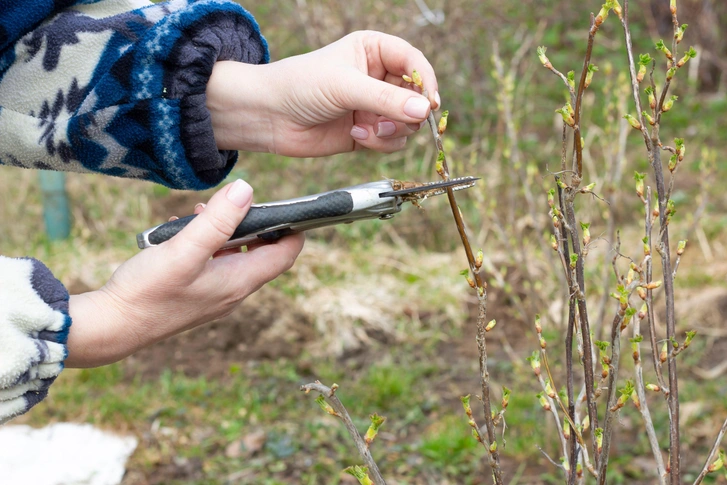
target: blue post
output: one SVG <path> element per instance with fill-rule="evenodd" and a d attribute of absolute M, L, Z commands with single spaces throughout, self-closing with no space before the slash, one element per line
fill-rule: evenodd
<path fill-rule="evenodd" d="M 50 240 L 55 240 L 66 239 L 70 233 L 71 224 L 69 206 L 65 185 L 66 175 L 64 172 L 51 171 L 40 170 L 39 175 L 39 180 L 42 193 L 45 226 L 47 234 Z"/>

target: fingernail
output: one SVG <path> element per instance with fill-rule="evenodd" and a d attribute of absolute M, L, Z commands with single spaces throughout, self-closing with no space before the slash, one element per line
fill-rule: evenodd
<path fill-rule="evenodd" d="M 430 108 L 430 104 L 429 100 L 421 96 L 409 98 L 405 104 L 403 110 L 406 115 L 415 118 L 421 119 L 426 117 Z"/>
<path fill-rule="evenodd" d="M 253 190 L 251 186 L 241 179 L 237 179 L 228 190 L 226 197 L 237 207 L 241 208 L 248 204 L 252 197 Z"/>
<path fill-rule="evenodd" d="M 439 94 L 438 91 L 435 91 L 435 95 L 434 96 L 436 105 L 435 108 L 436 109 L 438 110 L 441 106 L 441 99 Z"/>
<path fill-rule="evenodd" d="M 384 121 L 377 124 L 377 128 L 376 137 L 384 137 L 389 136 L 394 134 L 396 130 L 396 125 L 392 122 L 388 121 Z"/>
<path fill-rule="evenodd" d="M 205 208 L 206 206 L 206 204 L 199 202 L 201 203 L 197 203 L 194 207 L 195 210 L 199 208 Z"/>
<path fill-rule="evenodd" d="M 350 135 L 355 139 L 359 140 L 363 140 L 367 139 L 369 134 L 367 130 L 357 125 L 354 125 L 350 131 Z"/>
<path fill-rule="evenodd" d="M 420 123 L 410 123 L 406 125 L 411 131 L 417 131 L 421 128 L 422 124 Z"/>

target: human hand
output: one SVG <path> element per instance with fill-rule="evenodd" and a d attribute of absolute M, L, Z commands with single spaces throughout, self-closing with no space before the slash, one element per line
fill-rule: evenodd
<path fill-rule="evenodd" d="M 69 309 L 73 322 L 69 333 L 67 367 L 90 367 L 114 362 L 146 346 L 183 331 L 227 315 L 248 296 L 291 267 L 303 246 L 304 235 L 288 236 L 273 243 L 250 247 L 246 253 L 238 249 L 218 251 L 246 215 L 252 201 L 252 188 L 244 182 L 239 180 L 224 187 L 215 194 L 203 210 L 199 207 L 194 211 L 200 214 L 178 234 L 165 243 L 144 250 L 121 265 L 101 290 L 71 296 Z"/>
<path fill-rule="evenodd" d="M 437 82 L 433 68 L 421 52 L 400 38 L 376 32 L 364 31 L 353 33 L 319 50 L 264 65 L 255 65 L 233 62 L 217 62 L 207 87 L 207 106 L 211 113 L 215 139 L 219 148 L 267 152 L 296 157 L 324 156 L 365 147 L 383 152 L 392 152 L 403 148 L 407 136 L 415 132 L 426 119 L 431 108 L 438 108 L 440 104 Z M 400 76 L 412 73 L 415 69 L 421 74 L 424 86 L 428 91 L 428 99 L 409 88 Z"/>

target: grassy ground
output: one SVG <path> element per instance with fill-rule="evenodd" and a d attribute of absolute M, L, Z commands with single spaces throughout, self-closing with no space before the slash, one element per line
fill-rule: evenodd
<path fill-rule="evenodd" d="M 483 451 L 470 436 L 458 396 L 479 391 L 470 290 L 458 273 L 466 265 L 444 201 L 431 200 L 422 212 L 410 207 L 392 220 L 325 229 L 312 234 L 296 267 L 250 301 L 230 319 L 154 347 L 120 363 L 98 369 L 65 371 L 54 385 L 49 399 L 15 422 L 36 425 L 65 420 L 90 422 L 110 430 L 135 434 L 141 442 L 130 462 L 125 484 L 178 483 L 322 484 L 353 483 L 341 470 L 360 461 L 342 426 L 297 389 L 313 379 L 342 385 L 338 393 L 363 431 L 369 414 L 377 411 L 388 419 L 372 450 L 390 484 L 489 484 Z M 549 57 L 561 70 L 577 69 L 584 49 L 587 12 L 599 6 L 546 1 L 501 2 L 452 0 L 445 3 L 445 25 L 418 27 L 414 2 L 270 2 L 254 7 L 277 59 L 320 46 L 351 30 L 370 27 L 403 36 L 426 52 L 438 71 L 444 107 L 451 110 L 448 151 L 454 175 L 480 175 L 484 180 L 459 198 L 475 239 L 487 251 L 488 314 L 499 322 L 488 343 L 496 404 L 501 384 L 513 389 L 502 456 L 507 478 L 512 484 L 562 483 L 560 476 L 535 447 L 557 456 L 555 426 L 536 404 L 537 386 L 524 359 L 538 345 L 530 326 L 534 313 L 543 313 L 555 373 L 560 376 L 563 291 L 552 254 L 541 249 L 549 228 L 545 192 L 553 184 L 549 171 L 559 165 L 559 128 L 552 111 L 562 104 L 563 93 L 555 78 L 539 66 L 533 47 L 547 44 Z M 727 389 L 722 376 L 704 373 L 722 362 L 727 343 L 723 323 L 727 308 L 724 176 L 724 99 L 693 80 L 676 82 L 680 101 L 668 115 L 663 137 L 685 136 L 692 157 L 681 171 L 675 195 L 680 210 L 671 227 L 675 238 L 691 240 L 677 277 L 679 330 L 697 328 L 701 335 L 680 359 L 685 481 L 695 476 L 727 410 Z M 42 211 L 35 173 L 0 167 L 0 250 L 7 255 L 32 255 L 46 262 L 73 291 L 98 288 L 119 264 L 136 253 L 134 234 L 173 215 L 184 215 L 210 194 L 185 194 L 132 181 L 73 174 L 67 180 L 75 220 L 70 240 L 50 243 L 42 232 Z M 636 257 L 640 250 L 640 208 L 631 190 L 631 173 L 647 168 L 640 140 L 629 136 L 623 173 L 608 185 L 619 118 L 630 104 L 624 103 L 620 35 L 614 21 L 600 32 L 594 58 L 601 68 L 586 99 L 587 175 L 605 194 L 618 193 L 613 214 L 595 199 L 580 203 L 581 218 L 592 221 L 591 232 L 603 237 L 610 216 L 621 231 L 622 252 Z M 243 177 L 255 186 L 257 201 L 281 199 L 387 177 L 426 180 L 434 178 L 431 142 L 425 134 L 414 136 L 405 151 L 392 155 L 352 154 L 318 160 L 295 160 L 245 153 L 230 178 Z M 638 414 L 628 407 L 620 413 L 609 483 L 653 483 L 648 446 Z M 514 68 L 513 111 L 519 138 L 514 146 L 507 137 L 497 96 L 505 83 L 492 73 L 493 40 L 506 63 L 529 34 L 538 35 L 529 54 Z M 602 274 L 610 242 L 599 240 L 588 259 L 589 306 L 596 311 L 605 291 Z M 632 2 L 637 52 L 649 50 L 653 39 L 641 2 Z M 667 419 L 662 401 L 652 396 L 651 407 L 663 447 L 667 446 Z M 526 190 L 534 193 L 534 209 L 524 203 Z M 622 378 L 629 376 L 631 359 L 624 359 Z M 516 165 L 513 150 L 520 151 L 520 166 Z"/>

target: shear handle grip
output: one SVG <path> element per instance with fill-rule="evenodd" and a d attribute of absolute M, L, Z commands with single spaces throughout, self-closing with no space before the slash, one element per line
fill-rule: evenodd
<path fill-rule="evenodd" d="M 244 219 L 236 229 L 229 240 L 237 239 L 283 224 L 299 223 L 305 221 L 341 216 L 348 214 L 353 211 L 353 200 L 350 193 L 345 191 L 335 191 L 320 196 L 314 199 L 271 205 L 264 204 L 251 207 Z M 148 241 L 153 245 L 157 245 L 170 239 L 179 232 L 194 219 L 195 215 L 191 215 L 161 225 L 148 235 Z"/>

